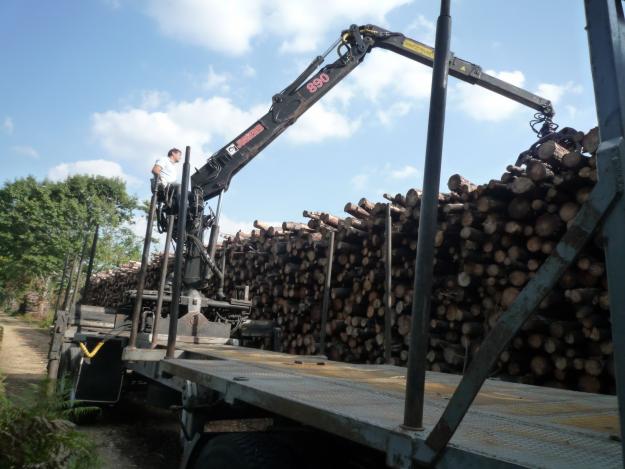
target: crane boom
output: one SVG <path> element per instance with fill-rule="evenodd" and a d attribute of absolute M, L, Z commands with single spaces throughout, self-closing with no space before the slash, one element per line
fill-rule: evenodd
<path fill-rule="evenodd" d="M 201 189 L 204 200 L 209 200 L 227 189 L 233 176 L 245 166 L 259 153 L 361 63 L 368 52 L 377 47 L 391 51 L 428 66 L 433 67 L 434 48 L 400 34 L 373 25 L 353 26 L 342 32 L 340 39 L 322 55 L 316 57 L 297 79 L 272 99 L 272 105 L 268 112 L 234 139 L 208 158 L 207 162 L 191 178 L 192 186 Z M 449 54 L 449 74 L 465 82 L 480 86 L 536 110 L 549 124 L 554 114 L 550 101 L 484 72 L 480 66 Z M 333 50 L 337 46 L 338 58 L 333 62 L 319 69 L 326 56 Z"/>

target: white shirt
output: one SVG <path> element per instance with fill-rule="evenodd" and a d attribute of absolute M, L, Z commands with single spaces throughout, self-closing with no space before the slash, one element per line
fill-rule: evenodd
<path fill-rule="evenodd" d="M 167 155 L 158 159 L 154 164 L 160 167 L 160 179 L 164 185 L 168 185 L 172 183 L 178 183 L 178 173 L 176 165 L 171 160 Z"/>

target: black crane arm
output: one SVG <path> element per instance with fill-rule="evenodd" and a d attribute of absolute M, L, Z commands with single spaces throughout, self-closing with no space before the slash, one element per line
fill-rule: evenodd
<path fill-rule="evenodd" d="M 323 55 L 316 57 L 303 73 L 290 85 L 272 98 L 272 106 L 266 114 L 229 143 L 212 155 L 204 166 L 191 176 L 192 186 L 201 186 L 205 200 L 212 198 L 228 188 L 231 178 L 270 143 L 354 69 L 370 49 L 370 44 L 359 49 L 351 44 L 346 44 L 346 52 L 333 62 L 316 71 L 327 56 L 342 40 L 338 40 Z"/>
<path fill-rule="evenodd" d="M 506 82 L 484 72 L 480 66 L 459 58 L 450 53 L 449 64 L 449 75 L 471 84 L 480 86 L 538 111 L 548 117 L 552 117 L 554 113 L 551 102 L 526 90 Z M 389 50 L 428 66 L 433 67 L 434 48 L 420 42 L 407 37 L 400 33 L 390 32 L 374 25 L 366 25 L 361 27 L 362 34 L 372 34 L 376 39 L 375 46 Z"/>
<path fill-rule="evenodd" d="M 205 165 L 191 177 L 192 186 L 202 188 L 204 201 L 210 199 L 227 189 L 233 176 L 328 92 L 362 62 L 365 55 L 375 47 L 386 49 L 428 66 L 433 67 L 434 49 L 420 42 L 373 25 L 358 26 L 352 25 L 323 55 L 316 57 L 302 74 L 284 90 L 273 97 L 271 109 L 255 123 L 210 157 Z M 534 109 L 549 123 L 554 113 L 551 102 L 528 91 L 510 84 L 482 71 L 481 67 L 450 54 L 449 74 L 463 81 L 480 86 Z M 316 71 L 330 52 L 337 46 L 338 58 L 333 62 Z"/>

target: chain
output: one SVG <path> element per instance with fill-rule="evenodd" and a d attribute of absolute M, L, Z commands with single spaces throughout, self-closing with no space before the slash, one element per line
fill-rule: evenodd
<path fill-rule="evenodd" d="M 534 114 L 534 118 L 529 122 L 530 126 L 535 134 L 540 138 L 544 137 L 550 134 L 555 132 L 560 126 L 552 121 L 552 116 L 544 113 L 545 112 L 538 112 Z"/>

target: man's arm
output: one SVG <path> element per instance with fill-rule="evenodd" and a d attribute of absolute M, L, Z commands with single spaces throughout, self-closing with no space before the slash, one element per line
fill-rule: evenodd
<path fill-rule="evenodd" d="M 157 178 L 159 177 L 161 170 L 161 166 L 160 166 L 157 164 L 155 164 L 152 169 L 152 174 Z"/>

